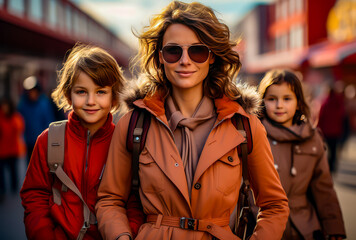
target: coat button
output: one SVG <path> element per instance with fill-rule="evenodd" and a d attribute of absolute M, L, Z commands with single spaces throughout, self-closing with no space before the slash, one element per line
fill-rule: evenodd
<path fill-rule="evenodd" d="M 200 183 L 196 183 L 194 186 L 195 189 L 199 190 L 201 188 L 201 184 Z"/>
<path fill-rule="evenodd" d="M 233 162 L 233 157 L 229 156 L 228 155 L 228 160 L 229 162 Z"/>

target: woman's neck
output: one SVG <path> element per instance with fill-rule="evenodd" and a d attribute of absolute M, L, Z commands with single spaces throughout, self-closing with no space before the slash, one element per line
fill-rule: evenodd
<path fill-rule="evenodd" d="M 190 90 L 184 91 L 179 90 L 177 91 L 173 90 L 172 96 L 173 100 L 176 105 L 176 106 L 180 111 L 184 117 L 191 117 L 195 111 L 198 105 L 203 97 L 203 93 L 202 91 L 196 92 L 198 91 L 188 91 Z"/>

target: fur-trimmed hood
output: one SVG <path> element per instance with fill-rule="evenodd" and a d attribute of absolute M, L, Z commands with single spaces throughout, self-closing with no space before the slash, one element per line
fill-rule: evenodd
<path fill-rule="evenodd" d="M 128 81 L 122 92 L 120 97 L 121 107 L 121 113 L 124 113 L 134 108 L 134 101 L 140 99 L 144 99 L 147 94 L 147 90 L 144 86 L 147 79 L 144 77 L 142 77 L 137 79 Z M 236 100 L 242 107 L 246 113 L 256 115 L 259 113 L 261 106 L 261 99 L 257 91 L 255 86 L 252 86 L 246 83 L 237 82 L 237 86 L 240 91 L 241 96 Z"/>

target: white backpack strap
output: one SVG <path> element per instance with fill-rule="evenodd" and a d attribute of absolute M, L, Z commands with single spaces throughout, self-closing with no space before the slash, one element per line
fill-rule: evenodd
<path fill-rule="evenodd" d="M 67 121 L 68 120 L 64 120 L 64 121 L 53 122 L 49 125 L 48 136 L 48 147 L 47 160 L 49 168 L 51 173 L 55 173 L 55 171 L 58 166 L 62 166 L 64 161 L 64 149 L 65 133 L 65 129 Z M 53 197 L 54 201 L 57 205 L 61 205 L 61 198 L 60 191 L 52 186 Z"/>
<path fill-rule="evenodd" d="M 82 240 L 87 230 L 90 226 L 90 224 L 95 224 L 96 220 L 95 216 L 90 210 L 83 198 L 78 188 L 63 170 L 64 156 L 65 133 L 65 129 L 67 120 L 63 120 L 65 121 L 54 122 L 50 124 L 48 134 L 48 165 L 51 173 L 55 174 L 62 183 L 62 189 L 68 188 L 74 192 L 81 200 L 83 203 L 83 208 L 84 222 L 82 227 L 77 237 L 77 240 Z M 52 186 L 52 188 L 54 203 L 61 206 L 61 198 L 60 191 Z"/>

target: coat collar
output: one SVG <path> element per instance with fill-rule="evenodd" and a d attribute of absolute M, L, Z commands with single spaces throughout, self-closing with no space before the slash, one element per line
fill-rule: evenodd
<path fill-rule="evenodd" d="M 236 113 L 249 117 L 249 116 L 239 103 L 230 99 L 224 95 L 222 98 L 214 99 L 214 103 L 218 117 L 217 116 L 218 121 L 228 118 L 230 118 Z M 166 122 L 165 114 L 164 101 L 163 97 L 159 93 L 155 93 L 155 94 L 151 96 L 147 96 L 143 99 L 139 99 L 134 102 L 134 105 L 138 106 L 138 107 L 147 109 L 150 112 L 157 117 Z"/>

